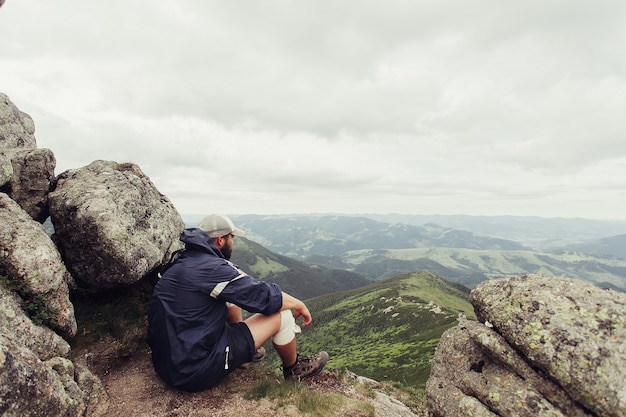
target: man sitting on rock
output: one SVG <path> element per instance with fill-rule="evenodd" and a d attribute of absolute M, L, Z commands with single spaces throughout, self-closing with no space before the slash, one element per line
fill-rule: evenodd
<path fill-rule="evenodd" d="M 252 362 L 256 353 L 270 337 L 275 349 L 282 360 L 284 378 L 297 380 L 318 374 L 328 361 L 328 354 L 324 351 L 311 356 L 298 355 L 296 348 L 296 334 L 301 332 L 296 320 L 303 316 L 302 326 L 310 325 L 312 318 L 307 306 L 300 300 L 281 291 L 278 285 L 259 281 L 246 274 L 230 261 L 234 236 L 244 236 L 228 217 L 214 214 L 204 218 L 196 228 L 185 229 L 180 238 L 186 248 L 163 275 L 155 287 L 149 307 L 148 342 L 152 351 L 152 359 L 155 370 L 169 385 L 188 391 L 197 391 L 212 387 L 230 372 L 245 363 Z M 241 308 L 256 314 L 241 322 Z"/>

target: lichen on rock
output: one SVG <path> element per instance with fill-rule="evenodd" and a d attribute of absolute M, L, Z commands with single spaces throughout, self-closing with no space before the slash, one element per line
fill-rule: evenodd
<path fill-rule="evenodd" d="M 525 275 L 517 277 L 486 281 L 478 285 L 470 294 L 470 300 L 474 307 L 479 322 L 464 321 L 443 334 L 435 355 L 427 390 L 429 407 L 435 416 L 466 415 L 461 406 L 478 401 L 495 415 L 586 416 L 590 415 L 622 417 L 626 416 L 626 336 L 626 294 L 599 288 L 585 282 L 561 277 L 549 277 L 537 275 Z"/>
<path fill-rule="evenodd" d="M 178 239 L 184 227 L 184 222 L 170 201 L 160 193 L 146 175 L 134 164 L 121 164 L 110 161 L 95 161 L 86 167 L 66 171 L 58 176 L 55 189 L 50 193 L 50 211 L 55 230 L 54 238 L 73 277 L 84 286 L 99 288 L 112 288 L 135 283 L 169 259 L 173 251 L 182 248 Z"/>

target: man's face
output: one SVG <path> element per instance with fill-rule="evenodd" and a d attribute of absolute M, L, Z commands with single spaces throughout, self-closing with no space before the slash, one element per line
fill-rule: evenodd
<path fill-rule="evenodd" d="M 230 234 L 223 237 L 224 241 L 223 245 L 220 249 L 225 258 L 225 259 L 230 260 L 232 254 L 233 244 L 233 236 L 234 235 Z"/>

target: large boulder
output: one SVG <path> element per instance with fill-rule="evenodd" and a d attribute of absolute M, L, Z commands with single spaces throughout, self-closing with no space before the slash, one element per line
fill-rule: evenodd
<path fill-rule="evenodd" d="M 54 239 L 72 276 L 82 285 L 97 288 L 111 288 L 135 283 L 167 261 L 173 252 L 181 247 L 179 237 L 185 224 L 169 199 L 160 193 L 136 164 L 107 161 L 95 161 L 86 167 L 66 171 L 57 177 L 56 188 L 49 194 L 50 216 L 55 229 Z"/>
<path fill-rule="evenodd" d="M 33 120 L 29 115 L 19 110 L 11 101 L 7 95 L 0 92 L 0 149 L 13 148 L 36 148 L 36 140 L 34 135 L 35 127 Z"/>
<path fill-rule="evenodd" d="M 55 157 L 49 149 L 34 149 L 12 148 L 10 149 L 0 149 L 0 192 L 4 192 L 20 205 L 32 218 L 42 223 L 48 218 L 48 194 L 55 177 L 54 172 L 56 165 Z M 3 177 L 9 177 L 3 182 Z"/>
<path fill-rule="evenodd" d="M 601 289 L 585 282 L 566 278 L 526 275 L 518 277 L 483 282 L 471 292 L 470 298 L 480 323 L 464 321 L 444 334 L 436 351 L 427 388 L 428 405 L 434 416 L 464 416 L 470 411 L 479 416 L 539 415 L 552 416 L 626 416 L 626 294 Z"/>
<path fill-rule="evenodd" d="M 489 321 L 508 342 L 522 353 L 534 367 L 543 371 L 565 389 L 571 397 L 599 415 L 614 416 L 626 416 L 626 308 L 626 294 L 599 288 L 585 282 L 563 278 L 529 275 L 516 278 L 487 282 L 475 289 L 470 298 L 480 321 Z"/>
<path fill-rule="evenodd" d="M 35 319 L 49 326 L 67 339 L 73 337 L 77 330 L 73 306 L 70 301 L 68 284 L 72 284 L 72 279 L 64 264 L 58 251 L 41 224 L 35 221 L 16 203 L 4 193 L 0 193 L 0 275 L 5 276 L 11 286 L 23 297 Z"/>

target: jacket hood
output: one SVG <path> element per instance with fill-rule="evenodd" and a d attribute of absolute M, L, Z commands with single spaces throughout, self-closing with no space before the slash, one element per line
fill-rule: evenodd
<path fill-rule="evenodd" d="M 186 245 L 186 249 L 202 251 L 224 259 L 224 257 L 221 251 L 215 247 L 212 239 L 203 231 L 197 228 L 188 228 L 183 230 L 180 239 Z"/>

